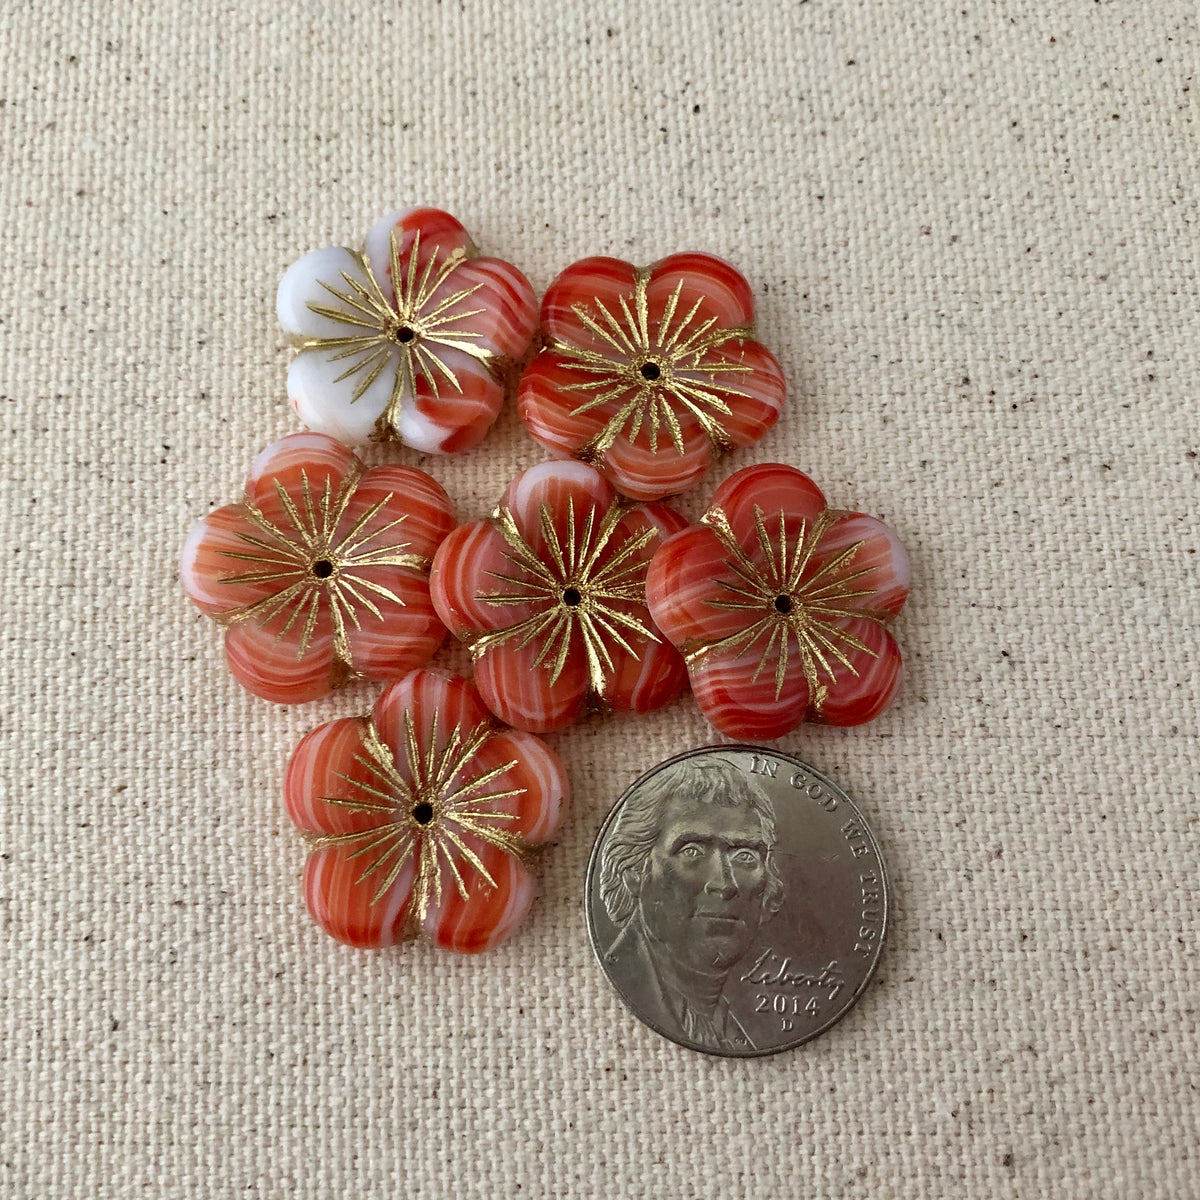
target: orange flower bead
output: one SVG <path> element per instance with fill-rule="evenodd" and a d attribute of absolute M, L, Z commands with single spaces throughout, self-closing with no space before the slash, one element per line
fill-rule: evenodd
<path fill-rule="evenodd" d="M 578 462 L 543 462 L 514 478 L 492 518 L 458 527 L 442 545 L 434 561 L 431 583 L 434 605 L 448 628 L 473 649 L 476 682 L 488 707 L 508 724 L 538 733 L 559 729 L 580 718 L 592 704 L 640 713 L 661 707 L 683 691 L 687 676 L 682 657 L 657 633 L 645 604 L 644 579 L 650 556 L 662 539 L 686 526 L 683 518 L 662 504 L 633 504 L 619 500 L 610 484 L 594 469 Z"/>
<path fill-rule="evenodd" d="M 232 674 L 253 694 L 280 704 L 316 700 L 354 677 L 388 680 L 427 662 L 446 636 L 429 597 L 428 573 L 434 552 L 455 524 L 449 499 L 439 484 L 421 470 L 392 464 L 366 469 L 350 450 L 327 436 L 310 432 L 288 436 L 264 450 L 253 463 L 243 501 L 213 511 L 195 525 L 182 552 L 181 581 L 192 602 L 226 628 L 225 653 Z"/>
<path fill-rule="evenodd" d="M 569 785 L 561 761 L 538 737 L 497 726 L 469 681 L 429 669 L 412 672 L 383 691 L 368 718 L 345 718 L 320 725 L 299 742 L 287 769 L 283 794 L 288 815 L 315 842 L 304 871 L 304 894 L 312 916 L 330 935 L 356 948 L 381 948 L 421 935 L 445 949 L 471 954 L 496 946 L 517 928 L 532 903 L 536 886 L 526 864 L 532 849 L 553 839 L 563 820 Z"/>
<path fill-rule="evenodd" d="M 673 255 L 643 270 L 615 258 L 593 257 L 573 264 L 553 282 L 542 301 L 541 318 L 547 348 L 527 367 L 518 390 L 519 413 L 531 433 L 552 455 L 572 456 L 597 466 L 622 493 L 639 500 L 654 500 L 683 491 L 701 480 L 721 452 L 757 442 L 777 420 L 784 396 L 783 372 L 770 352 L 755 339 L 753 298 L 745 278 L 730 265 L 711 255 L 693 252 Z"/>
<path fill-rule="evenodd" d="M 910 580 L 909 559 L 894 533 L 881 522 L 862 513 L 830 511 L 820 490 L 804 473 L 782 464 L 747 467 L 729 477 L 717 490 L 702 521 L 670 538 L 656 551 L 647 576 L 647 603 L 661 631 L 685 653 L 693 692 L 707 718 L 721 732 L 736 738 L 767 739 L 781 737 L 807 718 L 837 725 L 855 725 L 873 719 L 891 703 L 899 687 L 902 663 L 899 647 L 886 627 L 906 602 Z"/>

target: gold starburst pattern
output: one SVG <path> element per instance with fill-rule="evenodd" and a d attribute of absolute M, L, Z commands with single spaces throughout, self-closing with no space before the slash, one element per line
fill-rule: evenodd
<path fill-rule="evenodd" d="M 435 709 L 425 748 L 421 747 L 410 711 L 403 714 L 405 772 L 399 769 L 391 749 L 382 742 L 372 721 L 366 719 L 362 752 L 353 759 L 368 775 L 367 781 L 337 774 L 354 792 L 349 798 L 322 797 L 322 802 L 350 812 L 377 816 L 380 822 L 368 830 L 318 837 L 316 846 L 357 846 L 349 856 L 365 864 L 355 884 L 379 877 L 370 904 L 379 903 L 410 861 L 414 867 L 412 921 L 423 921 L 432 905 L 441 904 L 447 874 L 464 901 L 470 896 L 460 859 L 493 889 L 497 883 L 481 859 L 464 839 L 468 835 L 525 859 L 530 855 L 525 840 L 503 827 L 517 814 L 490 810 L 495 802 L 524 794 L 525 787 L 491 789 L 491 785 L 514 766 L 518 760 L 471 774 L 471 762 L 495 730 L 486 721 L 468 732 L 455 724 L 438 750 L 439 715 Z"/>
<path fill-rule="evenodd" d="M 602 429 L 575 456 L 596 464 L 624 432 L 631 442 L 647 427 L 652 451 L 657 453 L 663 427 L 679 455 L 685 454 L 680 413 L 691 413 L 708 437 L 715 454 L 733 445 L 720 419 L 732 413 L 726 396 L 748 398 L 730 380 L 753 369 L 750 365 L 712 354 L 728 342 L 753 337 L 751 327 L 715 328 L 718 317 L 696 320 L 704 298 L 698 298 L 685 314 L 678 310 L 684 280 L 680 279 L 658 319 L 650 317 L 647 295 L 649 270 L 638 270 L 632 297 L 620 296 L 614 313 L 599 298 L 592 302 L 593 312 L 580 303 L 572 307 L 579 321 L 606 346 L 602 352 L 555 340 L 549 346 L 566 360 L 561 365 L 586 377 L 565 387 L 587 396 L 571 413 L 576 416 L 617 401 L 617 407 Z"/>
<path fill-rule="evenodd" d="M 567 510 L 565 537 L 560 537 L 548 505 L 541 505 L 540 524 L 547 551 L 541 558 L 522 535 L 509 509 L 501 507 L 491 518 L 510 549 L 504 554 L 514 573 L 491 572 L 508 587 L 506 591 L 479 595 L 478 601 L 494 605 L 525 605 L 534 607 L 532 615 L 504 629 L 481 633 L 471 642 L 474 655 L 513 639 L 520 648 L 538 642 L 536 664 L 551 670 L 551 684 L 558 680 L 577 637 L 587 658 L 590 690 L 602 697 L 606 678 L 615 668 L 605 640 L 610 639 L 637 657 L 625 634 L 629 633 L 652 642 L 660 640 L 641 620 L 617 606 L 626 601 L 643 605 L 647 562 L 637 556 L 659 532 L 652 525 L 616 545 L 611 545 L 615 530 L 628 510 L 621 503 L 612 504 L 597 521 L 596 508 L 590 508 L 582 522 L 577 522 L 573 499 Z"/>
<path fill-rule="evenodd" d="M 358 573 L 364 568 L 388 566 L 428 570 L 429 561 L 405 552 L 408 542 L 390 541 L 381 544 L 379 539 L 406 519 L 404 514 L 366 533 L 367 526 L 394 499 L 391 492 L 372 505 L 341 536 L 337 532 L 362 475 L 352 471 L 334 492 L 329 476 L 319 496 L 314 495 L 305 471 L 301 473 L 301 504 L 296 503 L 276 478 L 275 491 L 287 519 L 287 525 L 273 523 L 260 509 L 246 501 L 241 509 L 262 536 L 236 531 L 236 535 L 246 546 L 246 551 L 222 550 L 224 557 L 252 564 L 257 568 L 221 578 L 224 584 L 278 583 L 279 590 L 253 604 L 217 618 L 226 624 L 255 619 L 262 627 L 279 614 L 287 617 L 276 638 L 281 640 L 301 619 L 303 623 L 296 660 L 304 658 L 323 606 L 327 604 L 333 628 L 334 659 L 344 670 L 352 669 L 347 622 L 360 629 L 359 606 L 381 621 L 385 618 L 371 596 L 376 595 L 403 607 L 403 601 L 390 589 Z"/>
<path fill-rule="evenodd" d="M 461 393 L 460 380 L 438 351 L 452 348 L 490 365 L 495 356 L 477 343 L 481 335 L 463 324 L 485 310 L 462 307 L 483 284 L 479 283 L 438 299 L 434 299 L 451 274 L 470 257 L 461 247 L 439 259 L 437 251 L 419 268 L 420 231 L 415 232 L 408 255 L 402 256 L 401 240 L 393 227 L 390 233 L 390 264 L 396 301 L 389 300 L 363 252 L 351 251 L 366 282 L 343 270 L 340 275 L 345 287 L 318 281 L 338 304 L 308 303 L 311 312 L 357 330 L 342 337 L 310 337 L 297 343 L 300 350 L 331 351 L 329 361 L 346 360 L 347 367 L 334 384 L 358 376 L 351 402 L 359 400 L 391 363 L 396 369 L 389 401 L 377 424 L 380 437 L 393 437 L 404 395 L 414 396 L 418 378 L 426 381 L 436 398 L 444 384 Z"/>
<path fill-rule="evenodd" d="M 873 594 L 873 589 L 854 586 L 874 568 L 850 569 L 864 542 L 852 543 L 809 572 L 815 550 L 836 518 L 825 511 L 812 522 L 802 521 L 793 545 L 789 545 L 784 512 L 779 512 L 777 537 L 769 535 L 761 507 L 754 505 L 757 539 L 764 563 L 754 562 L 737 541 L 724 511 L 715 507 L 701 520 L 711 527 L 729 552 L 728 564 L 738 581 L 716 580 L 731 598 L 707 602 L 713 607 L 761 614 L 744 629 L 691 651 L 690 662 L 712 652 L 735 649 L 744 652 L 762 641 L 759 661 L 751 678 L 756 681 L 774 655 L 776 699 L 781 695 L 793 642 L 801 662 L 813 707 L 819 711 L 834 677 L 831 659 L 840 663 L 856 676 L 858 672 L 845 651 L 852 650 L 877 658 L 877 654 L 839 624 L 841 620 L 863 618 L 882 623 L 880 613 L 848 606 L 848 602 Z"/>

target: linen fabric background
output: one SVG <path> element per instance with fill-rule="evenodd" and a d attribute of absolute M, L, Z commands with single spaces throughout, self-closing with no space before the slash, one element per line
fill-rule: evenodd
<path fill-rule="evenodd" d="M 1197 10 L 1192 0 L 1058 0 L 434 3 L 8 0 L 0 17 L 1 384 L 4 600 L 0 1195 L 17 1199 L 118 1197 L 1171 1197 L 1197 1196 L 1197 1015 L 1197 491 L 1200 445 Z M 253 454 L 296 426 L 284 396 L 286 357 L 272 309 L 283 268 L 310 247 L 356 242 L 381 213 L 412 202 L 450 208 L 489 252 L 518 262 L 539 290 L 575 258 L 602 252 L 645 263 L 685 247 L 718 252 L 746 272 L 791 390 L 785 416 L 761 446 L 729 459 L 678 507 L 698 516 L 719 477 L 753 461 L 786 460 L 812 473 L 835 505 L 862 508 L 893 523 L 912 553 L 914 594 L 897 627 L 910 672 L 896 709 L 861 730 L 801 729 L 780 743 L 846 785 L 885 847 L 895 896 L 894 924 L 875 987 L 835 1031 L 793 1053 L 748 1063 L 701 1057 L 661 1040 L 625 1012 L 593 961 L 581 912 L 585 862 L 601 818 L 633 777 L 678 749 L 718 740 L 686 699 L 649 718 L 596 720 L 553 739 L 574 779 L 574 806 L 527 926 L 497 953 L 463 960 L 416 945 L 377 955 L 347 951 L 314 928 L 298 894 L 305 847 L 280 812 L 280 777 L 292 745 L 315 722 L 367 709 L 369 686 L 293 711 L 244 694 L 224 671 L 219 631 L 187 605 L 176 582 L 177 553 L 193 519 L 238 495 Z M 442 460 L 395 448 L 372 455 L 427 467 L 448 488 L 464 521 L 488 510 L 512 474 L 542 458 L 509 405 L 483 450 Z"/>

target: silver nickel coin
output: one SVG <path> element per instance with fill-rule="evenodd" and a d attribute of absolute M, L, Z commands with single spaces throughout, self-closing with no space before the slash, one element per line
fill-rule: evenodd
<path fill-rule="evenodd" d="M 859 810 L 837 784 L 801 760 L 763 747 L 732 745 L 697 748 L 659 764 L 632 784 L 609 813 L 593 846 L 586 881 L 586 911 L 592 947 L 612 986 L 634 1014 L 661 1035 L 694 1050 L 729 1057 L 755 1057 L 793 1048 L 825 1032 L 845 1015 L 865 991 L 879 961 L 887 925 L 889 898 L 885 869 L 876 840 Z"/>

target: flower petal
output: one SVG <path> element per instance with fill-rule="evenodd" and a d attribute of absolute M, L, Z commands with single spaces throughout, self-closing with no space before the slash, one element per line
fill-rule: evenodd
<path fill-rule="evenodd" d="M 620 301 L 622 297 L 630 304 L 636 281 L 636 268 L 630 263 L 610 257 L 596 256 L 580 260 L 568 267 L 553 281 L 543 297 L 541 308 L 541 325 L 550 342 L 560 342 L 608 356 L 617 354 L 627 359 L 620 336 L 612 332 L 600 311 L 600 305 L 619 323 L 623 323 Z M 609 336 L 600 336 L 590 324 L 606 330 Z"/>
<path fill-rule="evenodd" d="M 395 880 L 378 900 L 373 899 L 388 867 L 387 862 L 363 879 L 373 859 L 368 855 L 355 857 L 355 844 L 342 844 L 316 848 L 309 856 L 304 871 L 304 896 L 314 920 L 333 937 L 356 948 L 378 949 L 390 946 L 406 937 L 415 871 L 412 856 L 402 866 Z"/>
<path fill-rule="evenodd" d="M 468 835 L 463 839 L 482 863 L 495 883 L 494 887 L 488 884 L 472 864 L 459 860 L 458 868 L 469 894 L 465 900 L 451 881 L 448 887 L 444 879 L 441 903 L 431 905 L 422 925 L 422 931 L 439 947 L 461 953 L 477 953 L 492 948 L 509 937 L 526 915 L 536 892 L 535 882 L 525 867 L 507 851 Z"/>
<path fill-rule="evenodd" d="M 474 446 L 483 439 L 499 414 L 504 398 L 504 388 L 485 363 L 458 349 L 421 340 L 413 352 L 416 357 L 416 393 L 414 397 L 405 396 L 400 406 L 397 433 L 405 444 L 428 453 L 456 453 Z"/>
<path fill-rule="evenodd" d="M 537 326 L 538 308 L 535 292 L 525 275 L 513 265 L 499 258 L 481 256 L 469 260 L 453 272 L 431 300 L 434 307 L 461 291 L 470 289 L 470 294 L 459 303 L 447 309 L 445 315 L 482 309 L 474 315 L 451 321 L 445 328 L 458 332 L 465 331 L 475 335 L 467 339 L 472 345 L 493 355 L 516 361 L 520 360 L 528 350 Z"/>
<path fill-rule="evenodd" d="M 366 755 L 363 738 L 366 723 L 360 718 L 350 717 L 323 723 L 304 736 L 294 750 L 286 770 L 284 782 L 284 807 L 292 822 L 304 832 L 322 835 L 335 835 L 366 831 L 388 823 L 391 819 L 386 813 L 356 810 L 351 807 L 322 802 L 327 798 L 359 803 L 385 805 L 385 801 L 354 785 L 365 784 L 376 790 L 382 788 L 378 776 L 360 762 Z"/>
<path fill-rule="evenodd" d="M 280 591 L 299 576 L 300 568 L 277 551 L 261 548 L 256 542 L 267 540 L 247 516 L 244 506 L 237 504 L 222 507 L 209 513 L 194 525 L 183 547 L 180 566 L 181 582 L 190 599 L 209 616 L 236 612 Z M 240 577 L 279 574 L 279 579 L 231 581 Z"/>
<path fill-rule="evenodd" d="M 907 598 L 911 580 L 911 572 L 907 553 L 893 530 L 881 521 L 863 513 L 849 513 L 839 516 L 823 536 L 813 556 L 813 566 L 805 578 L 852 546 L 861 544 L 854 555 L 845 561 L 840 574 L 869 571 L 849 585 L 854 591 L 869 591 L 868 595 L 848 598 L 839 602 L 842 606 L 893 616 L 901 610 Z M 815 584 L 821 586 L 824 577 Z"/>
<path fill-rule="evenodd" d="M 760 342 L 732 340 L 715 347 L 702 357 L 701 364 L 707 368 L 723 364 L 734 364 L 748 369 L 711 375 L 701 370 L 684 376 L 715 393 L 732 409 L 729 414 L 712 413 L 735 447 L 746 447 L 759 441 L 778 419 L 785 395 L 785 383 L 781 367 L 773 355 Z"/>
<path fill-rule="evenodd" d="M 817 712 L 817 719 L 824 723 L 842 726 L 858 725 L 874 719 L 889 707 L 898 692 L 902 676 L 902 656 L 898 645 L 890 633 L 876 621 L 862 618 L 842 623 L 842 627 L 870 650 L 874 655 L 855 650 L 844 651 L 857 672 L 857 676 L 840 662 L 832 661 L 834 679 L 829 685 L 827 695 Z"/>
<path fill-rule="evenodd" d="M 748 647 L 709 651 L 688 664 L 693 693 L 705 716 L 716 729 L 730 737 L 763 740 L 781 737 L 803 721 L 809 704 L 809 691 L 799 654 L 790 652 L 781 690 L 777 698 L 776 654 L 769 655 L 756 679 L 754 675 L 767 644 L 765 636 Z"/>
<path fill-rule="evenodd" d="M 679 329 L 684 340 L 711 317 L 715 320 L 713 328 L 722 329 L 753 325 L 754 316 L 753 296 L 746 278 L 726 261 L 714 255 L 694 251 L 674 254 L 652 265 L 647 291 L 647 300 L 650 311 L 657 316 L 663 313 L 677 288 L 680 292 L 670 330 L 660 330 L 660 336 L 669 336 Z M 684 326 L 684 321 L 698 301 L 699 306 L 691 322 Z"/>
<path fill-rule="evenodd" d="M 461 637 L 472 632 L 508 628 L 531 614 L 538 609 L 528 603 L 512 604 L 489 604 L 480 597 L 503 594 L 509 587 L 500 576 L 514 573 L 513 565 L 506 556 L 508 545 L 490 521 L 480 521 L 460 526 L 446 537 L 435 556 L 430 581 L 432 599 L 440 619 L 455 635 Z"/>
<path fill-rule="evenodd" d="M 811 523 L 826 509 L 826 501 L 820 489 L 807 475 L 793 467 L 777 463 L 769 463 L 742 468 L 724 480 L 713 495 L 709 512 L 719 508 L 724 512 L 740 544 L 748 551 L 757 544 L 754 510 L 757 506 L 766 515 L 777 515 L 782 511 L 789 527 L 805 522 Z"/>
<path fill-rule="evenodd" d="M 599 472 L 583 463 L 571 461 L 541 462 L 516 476 L 505 491 L 501 504 L 512 512 L 516 527 L 538 557 L 550 555 L 541 521 L 542 506 L 546 506 L 561 544 L 569 535 L 568 513 L 573 510 L 577 537 L 582 535 L 588 513 L 595 510 L 595 527 L 616 499 L 615 491 Z M 616 543 L 609 542 L 613 549 L 617 548 Z"/>
<path fill-rule="evenodd" d="M 646 591 L 649 610 L 658 627 L 672 643 L 687 653 L 703 642 L 720 640 L 752 624 L 759 616 L 756 610 L 727 608 L 730 603 L 752 603 L 731 589 L 745 587 L 728 566 L 729 550 L 710 528 L 699 525 L 690 527 L 667 540 L 656 550 L 647 574 Z"/>
<path fill-rule="evenodd" d="M 419 751 L 424 755 L 433 750 L 435 755 L 445 748 L 453 729 L 458 728 L 463 738 L 491 718 L 475 687 L 467 680 L 437 669 L 413 670 L 386 689 L 378 698 L 371 713 L 378 737 L 393 753 L 396 769 L 402 778 L 411 783 L 412 776 L 408 763 L 406 719 L 411 722 Z"/>
<path fill-rule="evenodd" d="M 765 464 L 741 469 L 720 485 L 702 521 L 733 541 L 728 558 L 731 564 L 748 561 L 770 585 L 783 592 L 797 562 L 802 562 L 815 545 L 813 538 L 818 522 L 825 510 L 824 497 L 813 481 L 797 469 L 778 464 Z"/>
<path fill-rule="evenodd" d="M 453 253 L 460 251 L 468 255 L 474 253 L 474 246 L 464 226 L 450 214 L 442 210 L 426 207 L 416 207 L 396 211 L 378 221 L 369 231 L 364 242 L 364 254 L 379 285 L 389 301 L 395 301 L 395 291 L 392 275 L 392 230 L 396 231 L 399 267 L 407 285 L 413 248 L 416 241 L 415 278 L 411 286 L 415 289 L 430 261 L 436 260 L 431 274 Z"/>
<path fill-rule="evenodd" d="M 519 790 L 519 794 L 500 798 L 481 806 L 482 811 L 511 813 L 517 819 L 503 823 L 505 833 L 522 836 L 530 845 L 542 844 L 554 838 L 563 823 L 569 794 L 569 786 L 565 767 L 560 757 L 534 734 L 505 728 L 483 743 L 471 766 L 471 773 L 477 775 L 513 763 L 510 767 L 494 778 L 479 795 Z"/>
<path fill-rule="evenodd" d="M 688 490 L 700 481 L 713 465 L 714 451 L 711 441 L 694 414 L 673 405 L 684 453 L 679 453 L 668 429 L 660 425 L 656 444 L 652 439 L 650 428 L 645 419 L 635 439 L 620 435 L 604 456 L 603 465 L 606 476 L 627 496 L 641 500 L 656 500 Z"/>
<path fill-rule="evenodd" d="M 407 568 L 383 567 L 360 567 L 343 573 L 340 591 L 354 611 L 358 624 L 348 617 L 345 622 L 354 670 L 371 679 L 386 681 L 422 666 L 434 655 L 445 639 L 446 628 L 438 617 L 430 596 L 427 576 Z M 379 616 L 366 607 L 367 600 L 378 610 Z M 382 588 L 397 599 L 380 594 Z"/>
<path fill-rule="evenodd" d="M 335 687 L 333 639 L 327 604 L 320 603 L 316 622 L 304 654 L 298 658 L 298 649 L 307 620 L 303 611 L 285 633 L 282 629 L 292 612 L 286 608 L 262 626 L 253 618 L 240 621 L 226 630 L 225 653 L 230 672 L 245 688 L 261 698 L 282 704 L 305 703 L 329 694 Z"/>
<path fill-rule="evenodd" d="M 624 648 L 611 636 L 604 641 L 613 660 L 613 669 L 607 673 L 604 700 L 618 711 L 648 712 L 663 706 L 678 696 L 686 685 L 686 667 L 680 654 L 655 627 L 644 601 L 644 590 L 639 588 L 639 601 L 610 601 L 612 609 L 658 633 L 660 640 L 647 639 L 622 626 L 619 631 L 631 649 Z M 668 538 L 686 528 L 686 519 L 664 504 L 647 503 L 633 506 L 623 516 L 614 534 L 613 544 L 616 548 L 628 539 L 638 537 L 648 528 L 654 528 L 659 535 L 622 562 L 621 566 L 640 564 L 647 568 L 657 548 Z"/>
<path fill-rule="evenodd" d="M 443 487 L 427 473 L 419 469 L 395 464 L 388 464 L 368 469 L 360 480 L 335 533 L 335 541 L 340 544 L 370 510 L 380 505 L 379 510 L 355 533 L 350 546 L 341 546 L 342 551 L 363 555 L 388 547 L 398 548 L 401 552 L 431 560 L 443 540 L 455 527 L 453 506 Z"/>
<path fill-rule="evenodd" d="M 485 703 L 503 721 L 519 729 L 535 733 L 545 733 L 565 727 L 582 715 L 587 703 L 589 682 L 584 653 L 577 634 L 573 632 L 573 643 L 557 680 L 552 682 L 552 672 L 544 662 L 536 663 L 541 639 L 523 647 L 516 637 L 484 651 L 475 659 L 475 682 Z"/>
<path fill-rule="evenodd" d="M 305 481 L 315 504 L 328 482 L 331 492 L 336 494 L 346 476 L 360 467 L 359 460 L 349 448 L 333 438 L 317 432 L 304 432 L 286 436 L 265 448 L 252 463 L 246 487 L 246 499 L 271 520 L 279 523 L 291 532 L 295 531 L 278 497 L 277 484 L 287 493 L 298 508 L 304 503 Z"/>
<path fill-rule="evenodd" d="M 571 359 L 553 350 L 546 350 L 537 355 L 523 372 L 519 383 L 517 399 L 519 416 L 531 435 L 552 454 L 562 457 L 573 455 L 600 433 L 611 413 L 633 394 L 633 388 L 629 388 L 604 405 L 581 411 L 595 392 L 579 388 L 597 377 L 570 368 Z"/>
<path fill-rule="evenodd" d="M 354 284 L 371 293 L 374 289 L 356 254 L 345 247 L 331 246 L 310 252 L 290 266 L 282 278 L 277 291 L 276 310 L 281 325 L 288 334 L 300 338 L 339 338 L 357 336 L 369 331 L 356 321 L 368 319 L 363 314 L 334 295 L 332 289 L 358 299 Z M 313 306 L 345 312 L 353 320 L 339 320 L 313 311 Z"/>
<path fill-rule="evenodd" d="M 399 350 L 395 346 L 369 349 L 350 358 L 338 358 L 339 349 L 312 349 L 299 352 L 289 367 L 287 378 L 288 397 L 298 416 L 310 430 L 356 445 L 366 443 L 376 436 L 377 423 L 387 407 L 395 384 Z M 370 379 L 376 365 L 382 361 L 383 367 L 360 396 L 357 390 Z M 360 363 L 359 369 L 349 374 L 350 369 Z"/>
<path fill-rule="evenodd" d="M 635 653 L 618 646 L 609 646 L 615 668 L 607 675 L 604 699 L 616 711 L 650 712 L 662 707 L 678 697 L 687 685 L 687 672 L 685 662 L 676 648 L 664 640 L 658 642 L 628 637 Z"/>
<path fill-rule="evenodd" d="M 680 532 L 689 526 L 686 518 L 666 504 L 650 502 L 633 505 L 622 522 L 622 526 L 632 534 L 639 532 L 649 525 L 654 526 L 660 537 L 650 542 L 643 557 L 648 561 L 662 541 Z"/>

